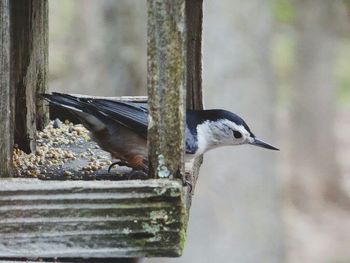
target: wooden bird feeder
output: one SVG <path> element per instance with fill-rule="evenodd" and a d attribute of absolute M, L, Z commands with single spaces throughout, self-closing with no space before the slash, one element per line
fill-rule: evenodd
<path fill-rule="evenodd" d="M 186 108 L 202 109 L 201 76 L 201 56 L 202 0 L 148 0 L 148 33 L 148 83 L 149 122 L 148 137 L 150 172 L 148 180 L 42 180 L 34 178 L 15 178 L 12 163 L 13 148 L 14 144 L 27 153 L 35 151 L 36 143 L 36 131 L 42 129 L 48 121 L 48 109 L 37 95 L 47 90 L 48 61 L 48 0 L 1 0 L 0 5 L 0 101 L 0 260 L 23 260 L 27 258 L 44 261 L 60 260 L 68 262 L 84 259 L 86 261 L 100 259 L 104 262 L 108 259 L 133 258 L 152 257 L 172 257 L 181 256 L 186 238 L 186 229 L 192 196 L 184 181 L 189 181 L 194 188 L 201 159 L 185 165 L 184 158 L 184 131 Z M 56 170 L 58 178 L 63 170 Z M 127 98 L 135 101 L 139 98 Z"/>

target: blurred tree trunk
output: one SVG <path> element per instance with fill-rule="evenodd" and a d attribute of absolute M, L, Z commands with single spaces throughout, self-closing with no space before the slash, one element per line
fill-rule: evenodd
<path fill-rule="evenodd" d="M 205 154 L 191 210 L 187 241 L 183 257 L 175 260 L 147 260 L 147 262 L 199 262 L 203 263 L 224 262 L 255 263 L 259 262 L 280 263 L 284 261 L 283 229 L 281 219 L 280 194 L 275 171 L 278 153 L 251 146 L 238 146 L 217 149 Z M 270 60 L 270 45 L 272 22 L 269 6 L 266 2 L 258 0 L 243 1 L 235 0 L 204 1 L 203 62 L 203 73 L 204 95 L 206 108 L 223 108 L 235 112 L 243 117 L 256 135 L 272 143 L 276 143 L 275 128 L 275 116 L 276 90 Z"/>
<path fill-rule="evenodd" d="M 75 93 L 81 93 L 99 95 L 146 95 L 146 5 L 145 1 L 131 0 L 74 0 L 50 1 L 50 86 L 51 90 Z"/>
<path fill-rule="evenodd" d="M 343 202 L 345 198 L 341 189 L 339 172 L 336 161 L 335 117 L 336 101 L 335 56 L 336 45 L 335 38 L 337 18 L 337 1 L 322 0 L 318 1 L 308 0 L 293 0 L 296 14 L 297 51 L 296 55 L 295 76 L 292 100 L 291 121 L 289 128 L 291 149 L 291 179 L 290 196 L 293 202 L 299 209 L 322 208 L 321 199 L 333 202 Z"/>

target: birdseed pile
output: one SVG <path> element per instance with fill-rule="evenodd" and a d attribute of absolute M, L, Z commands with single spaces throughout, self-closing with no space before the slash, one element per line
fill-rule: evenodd
<path fill-rule="evenodd" d="M 27 154 L 22 151 L 15 145 L 13 157 L 15 176 L 22 177 L 37 177 L 41 179 L 57 179 L 61 180 L 70 179 L 98 179 L 99 175 L 107 174 L 107 170 L 111 162 L 109 153 L 100 149 L 97 144 L 90 139 L 88 130 L 79 124 L 75 125 L 66 120 L 63 124 L 59 119 L 50 122 L 46 128 L 42 132 L 37 132 L 36 137 L 37 147 L 34 153 Z"/>

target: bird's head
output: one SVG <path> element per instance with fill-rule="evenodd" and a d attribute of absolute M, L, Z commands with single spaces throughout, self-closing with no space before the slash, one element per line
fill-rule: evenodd
<path fill-rule="evenodd" d="M 249 144 L 272 150 L 279 150 L 279 149 L 259 139 L 253 134 L 248 126 L 242 118 L 235 114 L 228 111 L 222 110 L 207 110 L 208 115 L 207 118 L 202 124 L 198 125 L 197 129 L 198 137 L 198 145 L 201 151 L 204 152 L 211 149 L 222 146 Z"/>

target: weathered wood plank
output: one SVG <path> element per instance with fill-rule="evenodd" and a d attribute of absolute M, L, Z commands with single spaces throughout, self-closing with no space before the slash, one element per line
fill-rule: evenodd
<path fill-rule="evenodd" d="M 15 105 L 15 132 L 14 139 L 20 148 L 26 152 L 34 151 L 35 147 L 35 134 L 36 128 L 41 129 L 46 125 L 48 119 L 47 110 L 44 108 L 42 100 L 37 100 L 37 94 L 45 92 L 47 85 L 48 51 L 48 0 L 17 0 L 11 2 L 10 10 L 11 32 L 11 89 L 15 90 L 15 94 L 16 100 Z"/>
<path fill-rule="evenodd" d="M 203 10 L 203 0 L 186 0 L 186 16 L 187 38 L 187 47 L 186 52 L 187 65 L 186 106 L 187 109 L 203 109 L 202 79 L 202 32 Z M 190 164 L 185 164 L 191 166 L 191 173 L 186 173 L 186 181 L 190 182 L 194 192 L 194 190 L 199 173 L 199 169 L 203 161 L 203 157 L 199 156 Z M 190 203 L 191 199 L 189 198 L 188 202 Z"/>
<path fill-rule="evenodd" d="M 0 71 L 0 176 L 6 177 L 10 175 L 12 163 L 13 123 L 13 109 L 12 111 L 13 103 L 13 97 L 10 88 L 10 32 L 9 9 L 9 0 L 0 1 Z"/>
<path fill-rule="evenodd" d="M 203 9 L 203 0 L 186 0 L 186 17 L 187 39 L 186 57 L 187 61 L 187 88 L 186 109 L 203 109 L 202 82 L 202 31 Z"/>
<path fill-rule="evenodd" d="M 149 118 L 148 138 L 149 156 L 149 163 L 150 173 L 155 177 L 169 177 L 182 178 L 184 175 L 184 131 L 185 109 L 186 65 L 186 39 L 185 8 L 185 0 L 148 0 L 148 64 L 148 76 Z"/>
<path fill-rule="evenodd" d="M 182 251 L 185 232 L 184 217 L 185 209 L 182 182 L 177 180 L 149 180 L 111 181 L 77 181 L 73 183 L 69 181 L 42 181 L 34 179 L 3 179 L 0 191 L 0 258 L 23 257 L 90 257 L 94 258 L 109 257 L 179 256 Z"/>

